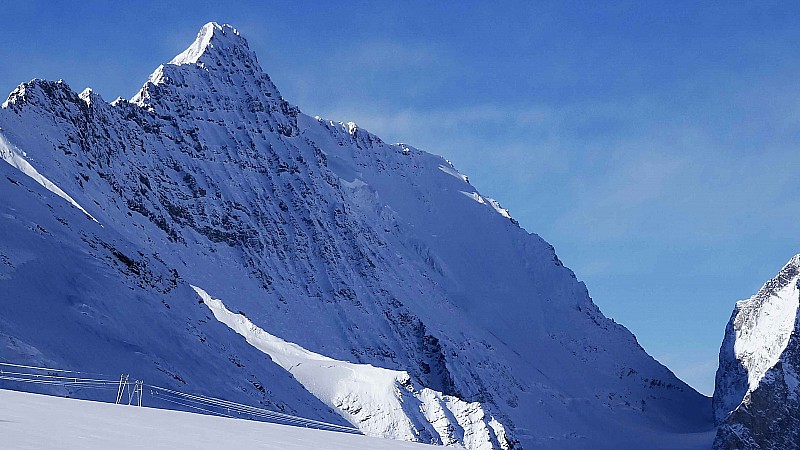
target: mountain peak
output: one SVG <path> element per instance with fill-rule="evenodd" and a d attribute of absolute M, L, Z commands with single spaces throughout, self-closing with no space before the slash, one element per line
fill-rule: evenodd
<path fill-rule="evenodd" d="M 221 25 L 215 22 L 209 22 L 200 29 L 195 40 L 188 48 L 171 60 L 168 64 L 176 65 L 195 64 L 204 66 L 210 63 L 223 63 L 226 55 L 239 57 L 246 56 L 248 60 L 255 58 L 250 50 L 246 40 L 241 36 L 235 28 L 228 24 Z"/>
<path fill-rule="evenodd" d="M 200 96 L 208 103 L 213 103 L 217 106 L 222 102 L 229 105 L 250 105 L 246 107 L 266 110 L 265 102 L 278 101 L 281 105 L 280 109 L 287 114 L 293 115 L 297 112 L 282 100 L 280 93 L 260 66 L 255 53 L 250 48 L 245 38 L 231 25 L 209 22 L 201 28 L 192 44 L 168 63 L 160 66 L 152 73 L 143 87 L 131 100 L 135 104 L 153 109 L 159 98 L 166 97 L 170 103 L 176 101 L 175 90 L 182 91 L 185 97 L 180 103 L 197 105 Z"/>
<path fill-rule="evenodd" d="M 790 259 L 783 267 L 776 276 L 767 282 L 758 292 L 753 298 L 757 299 L 760 303 L 768 299 L 797 279 L 800 275 L 800 254 L 797 254 Z M 752 303 L 754 302 L 748 300 L 740 302 L 738 302 L 743 304 L 749 301 Z"/>

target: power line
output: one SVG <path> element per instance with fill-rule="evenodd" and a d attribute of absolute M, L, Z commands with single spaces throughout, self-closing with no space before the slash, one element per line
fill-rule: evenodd
<path fill-rule="evenodd" d="M 224 417 L 229 418 L 234 418 L 233 416 L 218 412 L 196 406 L 185 403 L 175 400 L 162 397 L 161 400 L 182 406 L 193 409 L 201 411 L 206 414 Z"/>
<path fill-rule="evenodd" d="M 152 385 L 147 385 L 150 389 L 180 397 L 187 401 L 191 400 L 198 403 L 243 413 L 253 416 L 280 421 L 303 426 L 309 428 L 322 429 L 356 434 L 360 434 L 360 431 L 352 427 L 343 426 L 295 416 L 266 409 L 220 399 L 194 394 L 188 394 L 170 389 Z"/>
<path fill-rule="evenodd" d="M 38 370 L 49 371 L 53 372 L 74 373 L 82 373 L 82 372 L 67 370 L 58 369 L 50 368 L 45 368 L 25 365 L 15 364 L 4 362 L 0 362 L 0 366 L 6 366 L 20 368 L 24 368 Z"/>
<path fill-rule="evenodd" d="M 0 370 L 0 380 L 20 383 L 68 387 L 75 389 L 117 390 L 116 403 L 123 404 L 123 396 L 127 394 L 127 405 L 132 404 L 136 400 L 136 405 L 141 406 L 145 386 L 147 386 L 153 398 L 211 415 L 232 418 L 247 416 L 265 421 L 309 428 L 355 434 L 362 434 L 355 428 L 314 420 L 222 399 L 195 394 L 190 394 L 159 386 L 147 384 L 140 380 L 129 382 L 129 375 L 123 374 L 118 380 L 60 375 L 64 374 L 91 374 L 86 372 L 40 367 L 4 362 L 0 362 L 0 367 L 10 367 L 16 369 L 12 371 Z M 46 371 L 51 373 L 31 373 L 27 371 Z"/>
<path fill-rule="evenodd" d="M 13 372 L 0 370 L 0 375 L 8 376 L 11 375 L 31 377 L 35 378 L 50 379 L 57 379 L 81 381 L 113 382 L 115 380 L 107 380 L 101 379 L 89 378 L 70 376 L 63 376 L 47 374 L 33 374 L 22 372 Z"/>
<path fill-rule="evenodd" d="M 62 369 L 49 368 L 45 367 L 41 367 L 26 365 L 11 363 L 4 361 L 0 361 L 0 366 L 29 369 L 42 371 L 64 373 L 76 373 L 90 375 L 94 375 L 109 376 L 108 374 L 89 372 L 78 371 Z"/>

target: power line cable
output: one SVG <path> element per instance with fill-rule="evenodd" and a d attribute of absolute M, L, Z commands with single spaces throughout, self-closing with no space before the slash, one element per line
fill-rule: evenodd
<path fill-rule="evenodd" d="M 355 428 L 295 416 L 288 414 L 198 394 L 190 394 L 158 386 L 145 384 L 138 380 L 138 385 L 146 386 L 150 389 L 154 399 L 158 398 L 167 402 L 213 415 L 236 418 L 232 415 L 213 410 L 214 408 L 236 413 L 239 416 L 243 415 L 279 423 L 310 428 L 356 434 L 362 434 L 359 430 Z M 62 374 L 108 375 L 95 373 L 18 364 L 0 361 L 0 367 L 10 367 L 16 370 L 0 370 L 0 380 L 12 382 L 68 387 L 75 389 L 120 390 L 123 382 L 119 379 L 106 379 L 75 376 L 66 376 Z M 42 371 L 51 372 L 45 374 L 32 372 L 33 371 Z M 123 377 L 127 383 L 127 377 Z"/>

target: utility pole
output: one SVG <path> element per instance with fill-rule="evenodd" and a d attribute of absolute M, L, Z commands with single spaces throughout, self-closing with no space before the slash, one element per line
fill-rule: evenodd
<path fill-rule="evenodd" d="M 136 380 L 134 383 L 134 388 L 132 393 L 129 397 L 129 406 L 131 403 L 131 398 L 136 397 L 137 401 L 137 406 L 141 407 L 143 394 L 143 380 Z"/>
<path fill-rule="evenodd" d="M 128 398 L 126 404 L 131 405 L 135 398 L 137 403 L 134 405 L 141 407 L 143 395 L 143 380 L 135 380 L 132 389 L 129 380 L 129 374 L 122 374 L 119 383 L 117 397 L 115 403 L 118 404 L 122 404 L 124 395 L 127 393 Z"/>
<path fill-rule="evenodd" d="M 128 388 L 128 381 L 129 375 L 123 373 L 120 378 L 118 389 L 117 397 L 115 403 L 117 404 L 121 404 L 122 399 L 125 392 Z"/>

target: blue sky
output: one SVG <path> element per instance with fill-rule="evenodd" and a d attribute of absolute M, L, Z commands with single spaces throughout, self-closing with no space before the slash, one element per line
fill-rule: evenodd
<path fill-rule="evenodd" d="M 577 273 L 603 311 L 632 330 L 646 350 L 699 390 L 711 395 L 720 341 L 735 301 L 750 296 L 794 254 L 800 252 L 798 182 L 800 127 L 800 13 L 800 4 L 787 2 L 615 2 L 609 5 L 590 2 L 394 2 L 99 2 L 9 1 L 0 10 L 0 91 L 9 92 L 19 83 L 35 77 L 66 80 L 77 92 L 90 85 L 108 100 L 132 96 L 155 67 L 189 46 L 200 26 L 210 20 L 234 24 L 246 38 L 285 97 L 307 113 L 343 121 L 352 120 L 390 142 L 403 141 L 449 158 L 484 193 L 498 199 L 525 228 L 551 241 L 562 260 Z"/>

